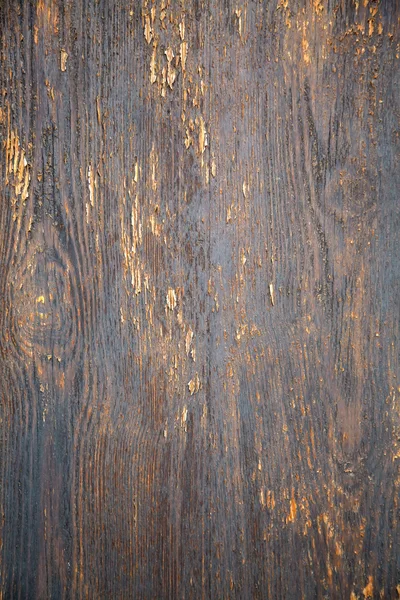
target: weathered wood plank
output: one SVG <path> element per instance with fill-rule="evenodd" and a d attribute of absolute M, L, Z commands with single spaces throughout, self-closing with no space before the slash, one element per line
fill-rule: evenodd
<path fill-rule="evenodd" d="M 140 0 L 3 0 L 0 4 L 0 185 L 0 397 L 0 598 L 224 598 L 250 599 L 400 598 L 399 495 L 400 476 L 399 297 L 399 2 L 392 0 L 243 0 Z"/>

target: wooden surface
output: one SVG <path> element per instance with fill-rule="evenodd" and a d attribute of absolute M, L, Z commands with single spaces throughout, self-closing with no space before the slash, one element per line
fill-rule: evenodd
<path fill-rule="evenodd" d="M 400 407 L 399 334 L 400 296 L 399 111 L 400 2 L 393 0 L 1 0 L 0 5 L 0 400 L 0 599 L 261 599 L 282 600 L 400 598 Z"/>

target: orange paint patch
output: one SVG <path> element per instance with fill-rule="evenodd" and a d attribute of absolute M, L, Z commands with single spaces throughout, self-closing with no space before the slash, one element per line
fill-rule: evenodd
<path fill-rule="evenodd" d="M 294 522 L 296 518 L 297 512 L 297 505 L 295 500 L 293 496 L 292 497 L 290 503 L 290 510 L 289 514 L 287 518 L 287 522 Z"/>
<path fill-rule="evenodd" d="M 368 584 L 366 586 L 363 590 L 363 594 L 365 598 L 372 598 L 374 593 L 373 578 L 372 576 L 369 576 L 368 580 Z"/>

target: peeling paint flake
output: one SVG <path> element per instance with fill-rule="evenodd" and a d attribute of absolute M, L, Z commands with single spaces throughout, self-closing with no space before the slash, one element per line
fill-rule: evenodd
<path fill-rule="evenodd" d="M 147 43 L 150 44 L 151 41 L 153 37 L 153 33 L 152 31 L 150 19 L 150 15 L 146 14 L 144 18 L 144 35 Z"/>
<path fill-rule="evenodd" d="M 155 83 L 157 81 L 156 66 L 156 49 L 157 45 L 155 43 L 153 46 L 153 50 L 151 59 L 150 64 L 150 80 L 151 84 Z"/>
<path fill-rule="evenodd" d="M 187 419 L 188 411 L 186 406 L 184 406 L 182 410 L 181 418 L 181 422 L 182 426 L 185 426 Z"/>
<path fill-rule="evenodd" d="M 239 36 L 242 37 L 242 19 L 241 17 L 242 13 L 242 9 L 236 9 L 235 12 L 238 22 L 238 26 Z"/>
<path fill-rule="evenodd" d="M 6 185 L 11 184 L 14 188 L 15 196 L 12 200 L 12 204 L 16 204 L 18 196 L 24 202 L 28 198 L 30 179 L 30 171 L 26 157 L 25 150 L 20 144 L 19 138 L 16 132 L 12 130 L 9 135 L 6 142 L 6 179 L 5 181 Z"/>
<path fill-rule="evenodd" d="M 197 372 L 194 377 L 189 381 L 188 386 L 191 395 L 193 395 L 197 393 L 201 388 L 201 383 Z"/>
<path fill-rule="evenodd" d="M 165 52 L 166 57 L 168 62 L 171 62 L 174 57 L 174 53 L 172 49 L 172 48 L 169 47 Z"/>
<path fill-rule="evenodd" d="M 185 342 L 185 346 L 186 354 L 189 355 L 190 350 L 193 338 L 193 332 L 191 328 L 189 328 L 188 333 L 187 331 Z"/>
<path fill-rule="evenodd" d="M 172 65 L 172 61 L 175 55 L 174 54 L 173 50 L 169 46 L 165 52 L 168 64 L 167 73 L 167 82 L 170 88 L 172 89 L 174 81 L 175 81 L 176 77 L 176 71 Z"/>
<path fill-rule="evenodd" d="M 88 168 L 87 179 L 89 187 L 89 192 L 90 204 L 93 208 L 94 204 L 94 193 L 95 185 L 93 173 L 93 170 L 90 164 L 89 164 Z"/>
<path fill-rule="evenodd" d="M 177 303 L 177 299 L 175 290 L 173 288 L 169 288 L 167 293 L 166 300 L 167 306 L 169 310 L 173 311 L 176 307 Z"/>
<path fill-rule="evenodd" d="M 180 55 L 181 59 L 182 71 L 184 73 L 186 69 L 187 51 L 187 43 L 186 41 L 182 41 L 182 42 L 180 45 Z"/>
<path fill-rule="evenodd" d="M 368 582 L 363 591 L 364 598 L 373 598 L 374 594 L 374 592 L 373 577 L 371 576 L 368 577 Z"/>
<path fill-rule="evenodd" d="M 63 49 L 61 49 L 60 58 L 60 67 L 62 72 L 64 72 L 66 71 L 67 65 L 68 53 Z"/>
<path fill-rule="evenodd" d="M 179 23 L 179 31 L 181 39 L 183 42 L 185 35 L 185 22 L 183 21 Z"/>
<path fill-rule="evenodd" d="M 276 305 L 275 304 L 274 288 L 272 282 L 271 284 L 270 282 L 269 287 L 270 298 L 272 306 Z"/>
<path fill-rule="evenodd" d="M 171 66 L 171 63 L 169 63 L 167 73 L 167 82 L 171 90 L 172 88 L 176 78 L 177 73 L 175 69 Z"/>
<path fill-rule="evenodd" d="M 202 116 L 200 116 L 196 121 L 198 125 L 199 129 L 199 154 L 203 154 L 205 150 L 205 149 L 208 145 L 206 127 L 205 129 L 205 124 L 204 120 Z"/>
<path fill-rule="evenodd" d="M 287 522 L 294 522 L 296 518 L 297 512 L 297 505 L 295 500 L 293 496 L 292 497 L 290 503 L 290 510 L 289 514 L 287 518 Z"/>

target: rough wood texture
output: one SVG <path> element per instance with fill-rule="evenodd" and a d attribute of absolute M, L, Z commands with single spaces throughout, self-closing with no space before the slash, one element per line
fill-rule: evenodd
<path fill-rule="evenodd" d="M 0 598 L 5 599 L 325 599 L 400 598 L 400 423 L 399 332 L 400 299 L 399 111 L 400 6 L 396 0 L 4 0 L 0 1 L 0 192 L 0 398 Z"/>

